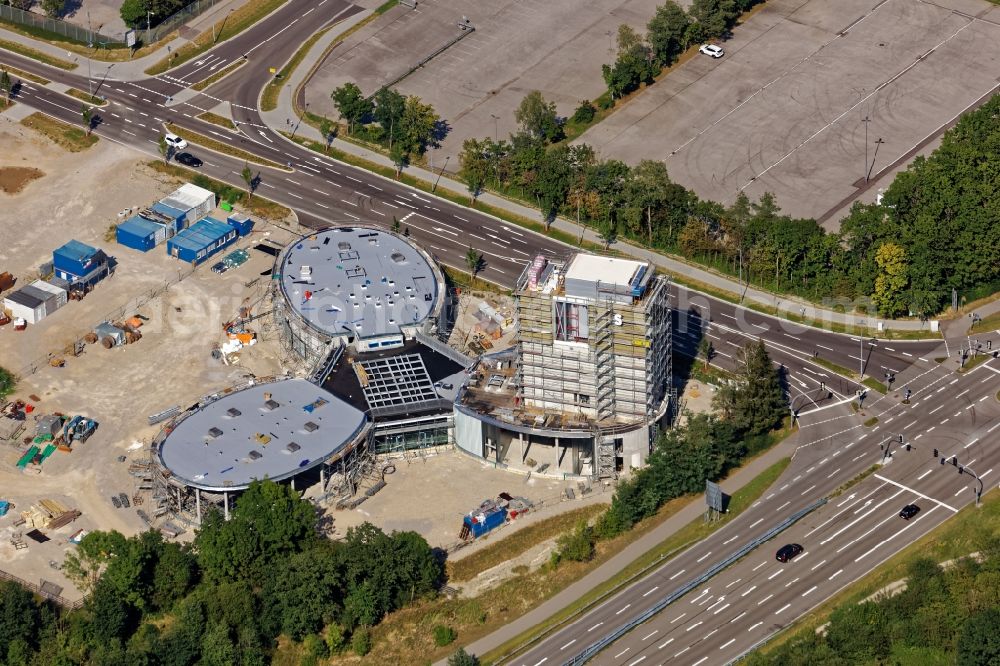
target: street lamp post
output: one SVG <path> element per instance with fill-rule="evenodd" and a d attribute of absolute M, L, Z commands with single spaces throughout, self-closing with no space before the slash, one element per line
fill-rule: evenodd
<path fill-rule="evenodd" d="M 865 180 L 867 183 L 868 179 L 868 126 L 872 119 L 867 115 L 860 121 L 864 123 L 865 129 Z"/>
<path fill-rule="evenodd" d="M 435 191 L 438 184 L 450 158 L 450 155 L 447 155 L 444 164 L 439 172 L 434 184 L 432 188 L 432 193 Z"/>
<path fill-rule="evenodd" d="M 866 175 L 866 182 L 870 179 L 871 173 L 877 160 L 877 153 L 880 145 L 886 142 L 880 137 L 875 141 L 875 153 L 872 159 L 871 164 Z"/>
<path fill-rule="evenodd" d="M 150 44 L 149 43 L 150 37 L 151 15 L 155 13 L 148 9 L 147 10 L 147 24 L 146 45 Z"/>

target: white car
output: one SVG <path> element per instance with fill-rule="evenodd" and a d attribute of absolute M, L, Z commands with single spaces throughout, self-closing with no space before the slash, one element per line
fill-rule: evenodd
<path fill-rule="evenodd" d="M 704 44 L 699 48 L 699 52 L 703 54 L 708 55 L 714 58 L 721 58 L 724 54 L 724 50 L 720 46 L 712 44 Z"/>
<path fill-rule="evenodd" d="M 164 139 L 167 144 L 177 150 L 184 150 L 188 145 L 187 141 L 176 135 L 168 132 L 165 135 Z"/>

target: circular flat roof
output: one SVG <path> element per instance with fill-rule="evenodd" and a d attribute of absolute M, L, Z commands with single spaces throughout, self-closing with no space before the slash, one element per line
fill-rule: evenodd
<path fill-rule="evenodd" d="M 189 412 L 170 432 L 160 446 L 158 454 L 161 465 L 187 485 L 213 491 L 245 489 L 254 479 L 282 480 L 294 476 L 340 454 L 353 443 L 365 428 L 366 414 L 305 379 L 288 379 L 243 389 Z"/>
<path fill-rule="evenodd" d="M 279 270 L 282 292 L 291 309 L 314 328 L 332 337 L 346 335 L 367 338 L 400 333 L 401 327 L 419 324 L 432 312 L 439 296 L 437 272 L 422 252 L 400 236 L 377 229 L 344 227 L 325 230 L 290 244 L 281 256 Z"/>

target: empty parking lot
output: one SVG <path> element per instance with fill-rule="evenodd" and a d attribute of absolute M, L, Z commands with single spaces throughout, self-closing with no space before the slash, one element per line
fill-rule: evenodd
<path fill-rule="evenodd" d="M 647 90 L 579 139 L 595 146 L 603 157 L 634 163 L 642 159 L 665 160 L 673 178 L 707 198 L 730 203 L 741 190 L 754 199 L 767 190 L 775 193 L 784 211 L 796 216 L 822 217 L 858 193 L 870 169 L 873 179 L 900 159 L 908 159 L 914 148 L 997 87 L 1000 70 L 1000 8 L 981 0 L 837 0 L 770 0 L 765 8 L 736 30 L 723 59 L 695 58 Z"/>

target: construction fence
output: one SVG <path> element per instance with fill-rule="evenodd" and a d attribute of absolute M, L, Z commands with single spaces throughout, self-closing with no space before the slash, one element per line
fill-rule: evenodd
<path fill-rule="evenodd" d="M 22 10 L 11 6 L 0 4 L 0 21 L 21 25 L 37 30 L 45 31 L 82 44 L 90 45 L 95 48 L 120 48 L 126 45 L 125 33 L 106 35 L 58 18 L 50 18 L 34 12 Z M 147 44 L 155 43 L 184 24 L 215 6 L 222 0 L 196 0 L 149 29 L 137 28 L 135 32 L 138 41 Z"/>

